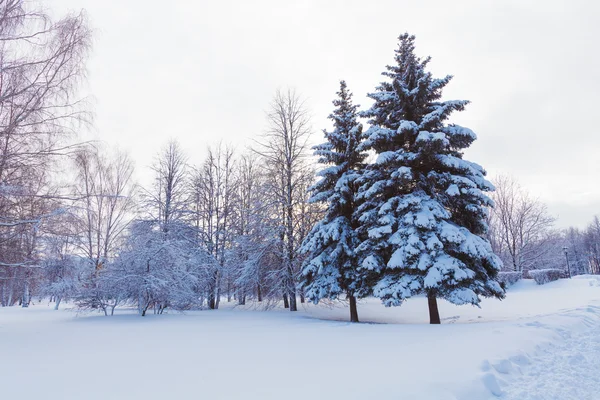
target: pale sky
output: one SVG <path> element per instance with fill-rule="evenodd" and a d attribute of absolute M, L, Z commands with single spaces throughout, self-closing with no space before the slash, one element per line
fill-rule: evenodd
<path fill-rule="evenodd" d="M 294 87 L 306 100 L 311 112 L 315 143 L 322 141 L 321 129 L 331 127 L 327 118 L 340 79 L 345 79 L 364 110 L 372 103 L 366 96 L 381 80 L 384 67 L 392 62 L 398 35 L 406 31 L 416 35 L 417 54 L 434 57 L 429 67 L 436 76 L 451 74 L 455 77 L 445 92 L 445 98 L 472 100 L 466 111 L 455 115 L 453 121 L 474 130 L 479 138 L 464 157 L 485 166 L 490 177 L 500 173 L 512 174 L 534 195 L 547 203 L 559 226 L 583 226 L 596 214 L 600 214 L 600 134 L 596 120 L 600 103 L 600 57 L 597 43 L 600 38 L 600 3 L 593 0 L 550 1 L 506 0 L 433 1 L 377 0 L 320 1 L 50 0 L 43 3 L 55 14 L 85 9 L 95 33 L 86 89 L 94 96 L 95 126 L 93 136 L 126 149 L 133 156 L 142 182 L 148 177 L 148 168 L 159 149 L 171 138 L 179 139 L 192 162 L 200 162 L 207 146 L 221 140 L 240 148 L 266 129 L 264 113 L 276 88 Z"/>

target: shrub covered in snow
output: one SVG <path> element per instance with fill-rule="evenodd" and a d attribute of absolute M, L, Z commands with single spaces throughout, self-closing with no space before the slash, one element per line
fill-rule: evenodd
<path fill-rule="evenodd" d="M 560 279 L 562 276 L 562 271 L 558 269 L 542 269 L 538 270 L 530 270 L 529 275 L 535 280 L 537 284 L 541 285 Z"/>
<path fill-rule="evenodd" d="M 523 278 L 523 274 L 522 272 L 512 271 L 502 271 L 498 273 L 497 279 L 504 287 L 508 287 L 513 285 L 521 279 Z"/>

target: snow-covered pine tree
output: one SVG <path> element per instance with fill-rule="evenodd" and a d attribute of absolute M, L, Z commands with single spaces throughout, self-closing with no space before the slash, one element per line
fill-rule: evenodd
<path fill-rule="evenodd" d="M 495 188 L 485 178 L 486 173 L 481 166 L 463 159 L 462 151 L 470 146 L 477 137 L 470 129 L 447 123 L 450 113 L 464 110 L 469 101 L 440 101 L 442 90 L 451 80 L 451 75 L 437 80 L 425 69 L 431 58 L 419 59 L 414 52 L 414 36 L 404 34 L 399 37 L 399 47 L 395 52 L 396 65 L 388 66 L 384 74 L 390 81 L 383 82 L 368 96 L 374 100 L 373 106 L 363 114 L 371 125 L 359 150 L 374 150 L 377 154 L 376 161 L 364 170 L 358 197 L 362 202 L 358 211 L 361 230 L 366 238 L 356 249 L 361 258 L 361 268 L 372 274 L 377 280 L 372 292 L 387 306 L 396 306 L 413 295 L 424 294 L 428 297 L 430 323 L 441 323 L 437 307 L 437 298 L 443 298 L 455 304 L 479 304 L 480 296 L 504 298 L 504 291 L 495 279 L 501 263 L 484 236 L 487 229 L 486 216 L 493 203 L 485 193 Z"/>
<path fill-rule="evenodd" d="M 367 154 L 357 150 L 362 138 L 362 125 L 358 122 L 357 105 L 352 104 L 352 94 L 348 91 L 346 82 L 341 80 L 338 96 L 333 102 L 335 109 L 329 117 L 335 124 L 332 132 L 323 131 L 327 142 L 314 147 L 314 154 L 319 156 L 319 162 L 328 166 L 318 173 L 321 178 L 311 189 L 312 195 L 310 202 L 322 202 L 328 207 L 323 219 L 316 224 L 304 240 L 301 251 L 307 254 L 302 273 L 302 283 L 305 287 L 307 297 L 315 303 L 324 298 L 337 298 L 341 295 L 346 295 L 350 304 L 351 322 L 359 322 L 355 298 L 365 296 L 357 271 L 357 260 L 354 250 L 360 242 L 357 233 L 357 222 L 354 216 L 358 172 Z"/>

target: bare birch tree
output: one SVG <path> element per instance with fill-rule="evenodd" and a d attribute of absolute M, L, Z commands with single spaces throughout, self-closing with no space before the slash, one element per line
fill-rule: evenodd
<path fill-rule="evenodd" d="M 135 185 L 133 181 L 133 164 L 126 154 L 118 151 L 111 151 L 114 155 L 111 159 L 94 148 L 78 152 L 75 158 L 76 169 L 78 173 L 75 193 L 80 199 L 76 209 L 79 214 L 80 241 L 79 249 L 96 271 L 104 264 L 114 252 L 117 246 L 119 238 L 131 219 L 135 204 Z"/>
<path fill-rule="evenodd" d="M 309 115 L 305 103 L 295 91 L 291 89 L 276 91 L 267 115 L 268 128 L 259 141 L 254 151 L 262 157 L 269 172 L 271 192 L 280 216 L 280 237 L 282 261 L 281 274 L 284 305 L 292 311 L 297 311 L 296 294 L 296 286 L 299 263 L 296 259 L 297 249 L 300 243 L 297 236 L 298 225 L 296 221 L 299 196 L 298 192 L 304 189 L 301 183 L 304 176 L 305 161 L 307 157 L 308 143 L 311 131 Z"/>
<path fill-rule="evenodd" d="M 90 33 L 83 14 L 71 15 L 54 22 L 45 12 L 34 8 L 34 3 L 18 0 L 0 0 L 0 248 L 0 291 L 6 293 L 6 286 L 14 286 L 13 275 L 22 276 L 24 305 L 28 303 L 30 269 L 39 266 L 35 254 L 40 225 L 48 218 L 60 212 L 60 205 L 50 200 L 56 194 L 50 183 L 50 170 L 54 162 L 73 149 L 68 143 L 69 134 L 87 117 L 85 101 L 77 96 L 79 84 L 84 75 L 84 65 L 90 45 Z M 17 245 L 14 241 L 17 236 L 24 240 Z M 25 204 L 29 204 L 29 212 L 25 213 Z M 5 251 L 9 245 L 11 252 Z"/>
<path fill-rule="evenodd" d="M 116 151 L 111 151 L 112 157 L 100 153 L 97 148 L 89 148 L 76 153 L 75 162 L 77 173 L 77 183 L 74 190 L 79 199 L 74 212 L 78 217 L 74 228 L 77 229 L 75 245 L 77 253 L 81 254 L 89 267 L 89 281 L 87 285 L 88 290 L 82 294 L 82 301 L 89 302 L 107 312 L 106 307 L 114 308 L 120 300 L 100 289 L 97 280 L 98 276 L 102 271 L 103 267 L 114 255 L 125 230 L 133 216 L 135 204 L 135 191 L 136 187 L 133 181 L 133 164 L 126 154 Z"/>
<path fill-rule="evenodd" d="M 186 157 L 177 141 L 170 141 L 163 149 L 157 158 L 152 168 L 155 174 L 154 187 L 144 192 L 145 203 L 148 207 L 153 218 L 158 221 L 163 231 L 167 231 L 171 223 L 176 222 L 183 219 L 186 214 L 186 187 L 187 161 Z"/>

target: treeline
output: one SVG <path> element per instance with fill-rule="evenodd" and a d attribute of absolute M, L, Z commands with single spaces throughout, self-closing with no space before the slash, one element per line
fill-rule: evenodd
<path fill-rule="evenodd" d="M 88 256 L 83 268 L 89 270 L 82 275 L 90 277 L 83 289 L 72 293 L 58 291 L 50 294 L 62 298 L 74 298 L 80 306 L 103 309 L 106 313 L 119 303 L 136 304 L 142 316 L 149 310 L 158 314 L 168 307 L 178 309 L 201 308 L 217 309 L 222 298 L 242 304 L 249 300 L 270 302 L 281 299 L 290 310 L 297 310 L 297 298 L 304 302 L 303 293 L 296 288 L 302 260 L 297 251 L 299 244 L 320 214 L 318 206 L 307 203 L 308 188 L 312 183 L 315 172 L 310 161 L 307 145 L 309 122 L 301 100 L 293 91 L 279 91 L 274 98 L 268 117 L 269 130 L 254 148 L 238 153 L 231 148 L 221 144 L 208 148 L 206 159 L 199 165 L 190 165 L 178 142 L 170 142 L 158 156 L 153 167 L 154 183 L 151 188 L 138 188 L 136 217 L 129 224 L 125 233 L 107 245 L 111 238 L 98 232 L 95 226 L 86 225 L 86 235 L 100 239 Z M 92 217 L 87 216 L 90 207 L 84 207 L 84 220 L 95 220 L 97 215 L 104 215 L 108 226 L 113 207 L 107 204 L 107 210 L 92 206 Z M 78 266 L 74 265 L 69 274 L 79 280 Z M 74 253 L 71 240 L 64 248 L 65 253 Z M 91 193 L 91 198 L 102 198 L 110 193 Z M 130 196 L 117 201 L 124 207 Z M 60 278 L 56 280 L 60 286 L 65 279 Z"/>
<path fill-rule="evenodd" d="M 54 298 L 57 307 L 62 300 L 74 300 L 79 307 L 102 310 L 108 314 L 118 305 L 136 304 L 142 316 L 149 310 L 160 314 L 164 309 L 218 308 L 222 297 L 243 304 L 249 299 L 267 303 L 282 299 L 291 310 L 297 310 L 296 299 L 305 300 L 296 287 L 302 261 L 297 250 L 305 235 L 320 216 L 320 206 L 308 203 L 308 187 L 313 183 L 315 172 L 308 149 L 309 121 L 302 102 L 296 92 L 279 91 L 274 98 L 268 118 L 269 130 L 252 149 L 237 152 L 232 148 L 221 144 L 208 148 L 205 160 L 199 165 L 191 165 L 180 145 L 172 140 L 157 156 L 152 168 L 153 184 L 147 188 L 138 187 L 133 180 L 133 165 L 126 155 L 98 145 L 77 149 L 71 157 L 72 183 L 61 191 L 70 195 L 54 200 L 61 211 L 50 218 L 39 216 L 34 227 L 36 253 L 20 255 L 24 261 L 10 269 L 26 271 L 28 276 L 4 281 L 2 302 L 8 305 L 19 301 L 26 304 L 30 296 L 24 297 L 24 291 Z"/>
<path fill-rule="evenodd" d="M 545 204 L 532 196 L 511 176 L 499 176 L 493 180 L 496 190 L 492 195 L 495 205 L 490 214 L 490 229 L 488 235 L 495 253 L 501 257 L 505 270 L 524 272 L 531 270 L 549 268 L 563 270 L 565 275 L 574 275 L 587 273 L 600 274 L 600 221 L 596 215 L 585 229 L 574 228 L 562 229 L 555 228 L 556 218 L 549 213 Z"/>

